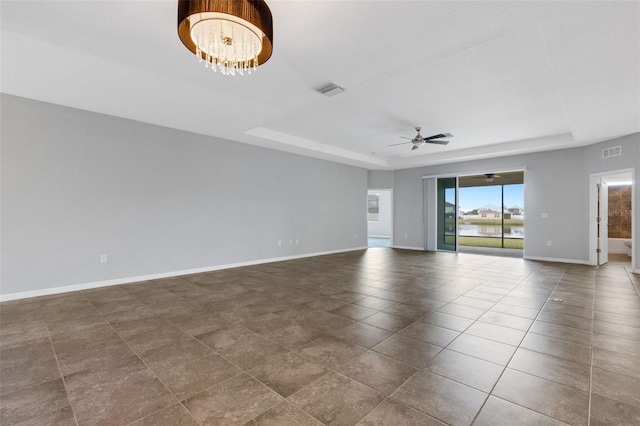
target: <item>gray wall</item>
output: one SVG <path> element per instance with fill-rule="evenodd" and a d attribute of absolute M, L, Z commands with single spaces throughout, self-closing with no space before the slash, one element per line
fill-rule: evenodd
<path fill-rule="evenodd" d="M 464 174 L 524 169 L 526 221 L 525 232 L 525 256 L 533 257 L 563 259 L 581 262 L 589 261 L 589 237 L 588 228 L 589 196 L 588 192 L 589 174 L 640 166 L 640 133 L 584 147 L 441 165 L 401 170 L 394 172 L 394 243 L 399 246 L 425 248 L 425 222 L 432 222 L 430 206 L 425 204 L 423 176 Z M 602 159 L 602 149 L 622 144 L 624 154 L 620 157 Z M 635 211 L 636 228 L 635 232 L 636 242 L 640 241 L 638 215 Z M 639 184 L 635 187 L 636 211 L 640 200 Z M 635 260 L 640 259 L 640 251 L 635 247 Z M 548 219 L 541 218 L 541 213 L 548 213 Z M 552 240 L 552 247 L 547 246 L 547 240 Z"/>
<path fill-rule="evenodd" d="M 292 256 L 365 247 L 367 230 L 366 213 L 367 170 L 309 158 L 6 95 L 1 95 L 1 142 L 1 295 L 81 284 Z M 108 254 L 108 264 L 99 264 L 100 254 Z"/>
<path fill-rule="evenodd" d="M 394 171 L 379 171 L 370 170 L 368 173 L 368 189 L 392 189 L 394 186 Z"/>

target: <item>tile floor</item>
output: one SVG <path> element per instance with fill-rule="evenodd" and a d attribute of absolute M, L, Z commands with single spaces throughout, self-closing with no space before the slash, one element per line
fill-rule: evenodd
<path fill-rule="evenodd" d="M 624 263 L 613 262 L 600 268 L 465 254 L 413 252 L 383 248 L 235 269 L 4 303 L 0 305 L 0 423 L 4 425 L 198 425 L 393 425 L 605 425 L 640 424 L 640 322 L 639 277 L 628 273 Z"/>

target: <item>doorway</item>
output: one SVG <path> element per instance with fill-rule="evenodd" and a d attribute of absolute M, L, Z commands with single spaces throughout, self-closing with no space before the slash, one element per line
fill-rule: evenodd
<path fill-rule="evenodd" d="M 392 247 L 392 190 L 369 190 L 367 201 L 367 221 L 368 247 Z"/>
<path fill-rule="evenodd" d="M 610 262 L 620 263 L 634 270 L 636 266 L 636 260 L 633 255 L 635 222 L 634 214 L 635 208 L 634 191 L 635 169 L 620 170 L 594 174 L 590 175 L 590 189 L 589 228 L 590 244 L 589 263 L 593 265 L 603 265 Z"/>

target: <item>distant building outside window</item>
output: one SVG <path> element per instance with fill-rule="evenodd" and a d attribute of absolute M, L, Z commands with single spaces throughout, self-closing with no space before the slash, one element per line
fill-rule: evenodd
<path fill-rule="evenodd" d="M 368 194 L 368 221 L 379 221 L 379 194 Z"/>

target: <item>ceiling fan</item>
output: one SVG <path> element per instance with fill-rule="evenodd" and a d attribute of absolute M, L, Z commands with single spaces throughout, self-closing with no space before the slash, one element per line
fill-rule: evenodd
<path fill-rule="evenodd" d="M 415 129 L 418 133 L 414 138 L 410 138 L 401 136 L 401 138 L 410 139 L 410 142 L 405 142 L 393 144 L 387 146 L 394 146 L 404 144 L 412 143 L 413 145 L 412 150 L 416 150 L 421 146 L 426 143 L 437 144 L 442 145 L 446 145 L 450 142 L 436 139 L 453 137 L 453 135 L 449 133 L 439 134 L 427 137 L 423 137 L 420 133 L 421 127 L 416 127 Z"/>
<path fill-rule="evenodd" d="M 484 177 L 480 176 L 474 177 L 474 179 L 484 179 L 484 181 L 488 182 L 492 182 L 497 178 L 501 178 L 501 176 L 497 174 L 493 173 L 486 173 L 485 172 Z"/>

